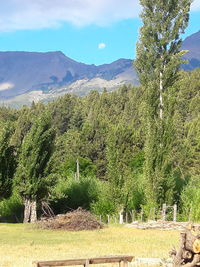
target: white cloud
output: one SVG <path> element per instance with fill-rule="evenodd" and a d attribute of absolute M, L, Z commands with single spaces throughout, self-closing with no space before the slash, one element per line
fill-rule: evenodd
<path fill-rule="evenodd" d="M 200 0 L 196 0 L 192 3 L 191 8 L 191 10 L 194 11 L 199 11 L 200 9 Z"/>
<path fill-rule="evenodd" d="M 84 26 L 92 24 L 103 26 L 111 23 L 117 21 L 130 18 L 138 17 L 140 10 L 139 0 L 63 0 L 6 0 L 1 2 L 0 11 L 0 31 L 7 31 L 27 29 L 35 29 L 55 27 L 59 26 L 62 22 L 69 22 L 77 26 Z M 192 10 L 200 10 L 200 0 L 194 0 L 192 6 Z"/>
<path fill-rule="evenodd" d="M 104 49 L 106 46 L 106 44 L 104 43 L 99 43 L 98 48 L 100 49 Z"/>
<path fill-rule="evenodd" d="M 0 91 L 2 91 L 10 89 L 14 87 L 14 84 L 9 82 L 4 82 L 6 83 L 0 83 Z"/>
<path fill-rule="evenodd" d="M 69 22 L 77 26 L 83 26 L 93 24 L 102 26 L 119 20 L 137 17 L 140 9 L 138 0 L 123 0 L 125 1 L 117 0 L 6 0 L 1 4 L 0 13 L 0 31 L 8 31 L 26 29 L 36 29 L 48 27 L 54 27 L 58 26 L 63 22 Z"/>

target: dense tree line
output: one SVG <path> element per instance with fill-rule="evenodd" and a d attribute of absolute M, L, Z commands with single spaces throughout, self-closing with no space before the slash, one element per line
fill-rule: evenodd
<path fill-rule="evenodd" d="M 146 138 L 149 133 L 146 121 L 146 86 L 132 87 L 123 86 L 119 90 L 109 93 L 105 89 L 101 95 L 97 91 L 93 91 L 87 96 L 83 98 L 68 94 L 48 104 L 33 103 L 31 107 L 23 107 L 18 110 L 4 107 L 0 107 L 0 215 L 1 221 L 33 221 L 43 213 L 42 203 L 48 203 L 55 214 L 67 211 L 81 206 L 97 214 L 110 214 L 117 213 L 121 207 L 128 211 L 134 210 L 139 211 L 143 208 L 147 217 L 149 211 L 148 207 L 152 203 L 147 186 L 146 161 Z M 184 218 L 190 211 L 193 220 L 200 220 L 198 204 L 200 174 L 199 170 L 200 150 L 200 122 L 199 118 L 200 84 L 200 68 L 190 72 L 177 72 L 178 77 L 171 87 L 168 102 L 170 119 L 167 124 L 166 136 L 164 135 L 166 145 L 162 154 L 162 170 L 165 176 L 162 180 L 155 184 L 155 194 L 160 194 L 154 203 L 157 209 L 164 201 L 169 204 L 178 203 L 180 212 Z M 77 175 L 77 161 L 79 169 L 80 175 Z M 151 135 L 149 140 L 154 140 L 155 136 Z M 156 155 L 152 154 L 152 158 Z"/>
<path fill-rule="evenodd" d="M 191 0 L 166 1 L 160 0 L 139 0 L 143 8 L 141 15 L 143 25 L 140 30 L 140 36 L 137 46 L 137 55 L 135 65 L 140 81 L 141 87 L 124 86 L 115 92 L 109 93 L 105 89 L 102 94 L 92 90 L 88 96 L 82 98 L 68 94 L 48 104 L 33 103 L 31 107 L 24 107 L 19 110 L 9 109 L 4 107 L 0 109 L 0 218 L 20 221 L 23 217 L 24 222 L 34 222 L 37 218 L 37 211 L 39 216 L 46 212 L 45 208 L 51 209 L 57 214 L 80 206 L 102 215 L 117 213 L 122 207 L 127 211 L 143 209 L 146 217 L 152 215 L 152 206 L 156 212 L 163 203 L 172 204 L 177 202 L 181 216 L 186 218 L 190 214 L 191 219 L 200 220 L 200 213 L 198 207 L 200 191 L 199 187 L 200 133 L 199 107 L 200 69 L 189 72 L 181 72 L 182 56 L 186 51 L 180 51 L 181 45 L 181 35 L 188 25 Z M 24 206 L 24 216 L 19 214 Z"/>

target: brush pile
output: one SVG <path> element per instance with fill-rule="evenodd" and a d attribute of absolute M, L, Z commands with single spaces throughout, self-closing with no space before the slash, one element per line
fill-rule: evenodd
<path fill-rule="evenodd" d="M 94 215 L 93 215 L 88 211 L 85 210 L 81 208 L 78 208 L 77 210 L 63 214 L 58 215 L 52 218 L 44 219 L 38 222 L 39 227 L 43 228 L 44 229 L 65 230 L 70 231 L 76 231 L 89 230 L 102 229 L 103 225 L 99 222 L 97 220 Z"/>

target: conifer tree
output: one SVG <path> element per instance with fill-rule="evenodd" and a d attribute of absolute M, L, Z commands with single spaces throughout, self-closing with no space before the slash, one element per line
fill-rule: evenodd
<path fill-rule="evenodd" d="M 49 181 L 45 175 L 45 170 L 50 157 L 52 152 L 54 136 L 54 132 L 51 127 L 51 122 L 49 116 L 45 114 L 34 122 L 29 132 L 25 137 L 22 144 L 20 157 L 17 169 L 15 176 L 15 187 L 23 199 L 25 207 L 24 212 L 24 222 L 32 222 L 36 221 L 37 217 L 37 202 L 47 196 L 48 190 L 48 185 Z"/>
<path fill-rule="evenodd" d="M 170 195 L 171 200 L 173 198 L 172 194 L 166 191 L 175 187 L 175 183 L 169 173 L 169 165 L 167 161 L 170 157 L 171 145 L 171 140 L 174 138 L 173 133 L 173 128 L 170 122 L 171 121 L 170 100 L 171 89 L 178 75 L 179 68 L 183 61 L 181 58 L 186 51 L 180 51 L 182 41 L 180 36 L 188 25 L 191 0 L 139 0 L 143 9 L 141 15 L 143 25 L 140 30 L 140 37 L 137 46 L 137 57 L 135 62 L 135 66 L 139 75 L 141 84 L 145 87 L 146 97 L 146 122 L 145 169 L 145 176 L 147 183 L 147 199 L 150 204 L 161 203 L 166 200 L 166 195 Z"/>

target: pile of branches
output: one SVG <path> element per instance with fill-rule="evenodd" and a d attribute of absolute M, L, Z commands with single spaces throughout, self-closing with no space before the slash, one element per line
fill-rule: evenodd
<path fill-rule="evenodd" d="M 60 214 L 52 218 L 50 218 L 44 219 L 39 222 L 38 223 L 39 227 L 43 228 L 44 229 L 49 229 L 62 230 L 73 231 L 92 230 L 99 229 L 103 228 L 103 225 L 99 222 L 97 220 L 94 215 L 93 215 L 88 211 L 85 210 L 81 208 L 78 208 L 77 210 L 64 214 Z"/>
<path fill-rule="evenodd" d="M 180 266 L 189 267 L 195 267 L 200 266 L 200 234 L 196 235 L 192 234 L 191 230 L 186 232 L 183 232 L 179 235 L 181 235 L 180 248 L 176 251 L 175 249 L 170 252 L 171 257 L 172 255 L 173 261 L 173 265 L 176 267 L 182 267 Z"/>

